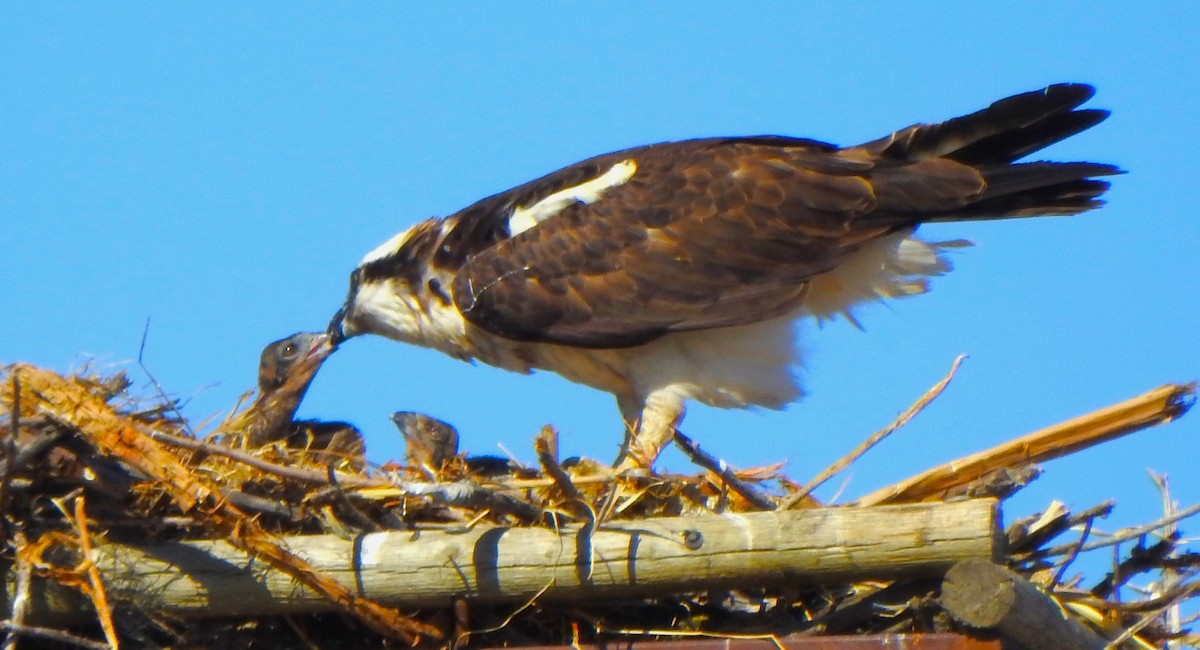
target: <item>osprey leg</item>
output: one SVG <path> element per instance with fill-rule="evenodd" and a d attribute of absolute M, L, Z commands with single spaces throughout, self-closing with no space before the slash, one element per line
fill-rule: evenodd
<path fill-rule="evenodd" d="M 632 410 L 636 419 L 626 425 L 633 430 L 627 437 L 620 456 L 614 466 L 617 471 L 636 469 L 650 469 L 661 452 L 672 440 L 676 429 L 683 417 L 685 410 L 682 398 L 672 390 L 662 390 L 649 394 L 640 405 L 640 416 L 637 409 Z M 621 403 L 623 413 L 628 412 L 626 403 Z"/>

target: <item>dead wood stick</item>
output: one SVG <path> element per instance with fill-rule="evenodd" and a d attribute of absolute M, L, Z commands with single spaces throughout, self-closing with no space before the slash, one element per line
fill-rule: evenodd
<path fill-rule="evenodd" d="M 558 441 L 557 430 L 547 424 L 535 439 L 535 451 L 544 473 L 550 477 L 566 499 L 575 502 L 583 502 L 584 498 L 582 494 L 572 481 L 569 475 L 558 462 Z"/>
<path fill-rule="evenodd" d="M 725 462 L 714 457 L 706 452 L 690 438 L 676 429 L 674 435 L 674 441 L 679 449 L 694 463 L 718 476 L 726 485 L 758 510 L 776 510 L 776 504 L 767 496 L 749 484 L 739 478 L 736 474 Z"/>
<path fill-rule="evenodd" d="M 119 641 L 113 621 L 112 612 L 103 578 L 99 569 L 90 560 L 94 547 L 88 525 L 84 495 L 80 494 L 74 501 L 74 526 L 78 533 L 80 552 L 84 559 L 81 571 L 86 575 L 89 586 L 87 592 L 97 613 L 101 628 L 110 647 L 115 649 L 119 647 Z"/>
<path fill-rule="evenodd" d="M 950 370 L 945 377 L 931 388 L 917 401 L 886 427 L 873 434 L 850 453 L 826 469 L 796 493 L 788 496 L 779 506 L 783 509 L 790 509 L 798 505 L 819 486 L 843 470 L 889 435 L 909 422 L 943 392 L 955 375 L 967 355 L 959 355 L 954 361 Z"/>
<path fill-rule="evenodd" d="M 1197 383 L 1166 385 L 1134 398 L 1035 432 L 987 450 L 936 467 L 901 482 L 869 494 L 854 503 L 861 505 L 936 500 L 955 488 L 976 480 L 993 469 L 1046 461 L 1149 427 L 1169 422 L 1183 415 L 1195 403 Z"/>
<path fill-rule="evenodd" d="M 0 646 L 1 650 L 15 650 L 30 609 L 30 597 L 34 564 L 21 554 L 17 553 L 16 562 L 15 585 L 9 632 Z M 18 549 L 28 546 L 28 541 L 24 533 L 19 530 L 14 533 L 13 542 Z"/>
<path fill-rule="evenodd" d="M 304 483 L 326 485 L 332 484 L 327 472 L 277 464 L 266 461 L 246 452 L 223 445 L 208 443 L 192 438 L 174 435 L 143 426 L 136 426 L 139 431 L 159 442 L 215 456 L 225 457 L 274 475 Z M 386 481 L 347 475 L 338 473 L 337 478 L 339 484 L 347 488 L 368 487 L 384 487 L 392 485 Z"/>
<path fill-rule="evenodd" d="M 303 514 L 302 510 L 285 503 L 230 489 L 223 494 L 229 502 L 241 510 L 270 516 L 279 519 L 292 522 L 298 521 Z"/>
<path fill-rule="evenodd" d="M 11 404 L 9 428 L 8 435 L 3 439 L 4 457 L 3 473 L 0 477 L 0 512 L 9 513 L 9 496 L 14 473 L 17 466 L 16 462 L 17 448 L 16 440 L 20 433 L 20 386 L 18 377 L 13 376 L 11 380 L 13 396 Z M 5 539 L 9 536 L 9 523 L 6 517 L 2 524 Z"/>
<path fill-rule="evenodd" d="M 0 620 L 0 628 L 7 630 L 12 635 L 20 635 L 26 637 L 52 641 L 66 645 L 80 647 L 89 650 L 111 650 L 111 646 L 106 643 L 95 641 L 74 635 L 54 628 L 34 627 L 19 624 L 13 621 Z"/>
<path fill-rule="evenodd" d="M 1200 581 L 1192 581 L 1178 584 L 1166 591 L 1145 599 L 1132 601 L 1116 601 L 1093 597 L 1072 598 L 1070 602 L 1076 603 L 1100 611 L 1127 612 L 1151 612 L 1160 611 L 1179 601 L 1200 594 Z"/>
<path fill-rule="evenodd" d="M 1103 650 L 1108 642 L 1070 615 L 1050 596 L 1026 580 L 1003 567 L 984 560 L 973 559 L 959 563 L 949 570 L 942 587 L 941 604 L 956 621 L 970 627 L 999 631 L 1017 642 L 1019 646 L 1028 650 Z"/>
<path fill-rule="evenodd" d="M 289 550 L 308 559 L 313 569 L 347 586 L 354 585 L 362 597 L 394 606 L 449 607 L 457 597 L 477 602 L 526 602 L 537 594 L 540 602 L 678 593 L 708 586 L 813 583 L 883 577 L 940 576 L 955 563 L 971 557 L 993 558 L 998 550 L 998 512 L 995 500 L 967 500 L 943 504 L 910 504 L 869 508 L 832 508 L 612 521 L 591 529 L 587 545 L 578 544 L 588 526 L 572 525 L 559 530 L 479 525 L 461 531 L 401 531 L 370 533 L 349 540 L 333 535 L 283 537 L 282 542 Z M 258 559 L 252 559 L 223 539 L 137 547 L 114 545 L 98 547 L 93 560 L 102 568 L 110 593 L 150 609 L 190 618 L 269 615 L 333 610 L 334 605 Z"/>
<path fill-rule="evenodd" d="M 336 484 L 344 488 L 376 490 L 377 496 L 389 497 L 407 494 L 431 497 L 452 505 L 491 508 L 507 514 L 513 514 L 527 522 L 538 519 L 542 514 L 541 510 L 517 499 L 493 492 L 469 481 L 440 484 L 373 479 L 336 473 Z M 280 465 L 263 460 L 241 450 L 162 432 L 139 426 L 139 430 L 159 442 L 215 456 L 225 457 L 274 475 L 304 483 L 326 485 L 334 484 L 328 472 Z M 241 508 L 284 518 L 295 519 L 299 513 L 296 509 L 236 491 L 226 491 L 225 496 L 230 502 Z"/>
<path fill-rule="evenodd" d="M 1078 546 L 1078 552 L 1084 552 L 1113 545 L 1143 536 L 1200 513 L 1200 502 L 1184 509 L 1145 525 L 1119 530 L 1101 539 Z M 1031 557 L 1048 557 L 1069 552 L 1077 545 L 1065 544 L 1031 554 Z"/>
<path fill-rule="evenodd" d="M 499 513 L 512 515 L 527 523 L 539 521 L 546 515 L 545 511 L 537 506 L 517 498 L 482 486 L 469 479 L 463 479 L 455 482 L 438 483 L 404 482 L 402 493 L 418 496 L 425 496 L 444 504 L 475 509 L 488 509 Z"/>
<path fill-rule="evenodd" d="M 1177 551 L 1179 536 L 1177 532 L 1148 547 L 1139 544 L 1130 551 L 1129 556 L 1117 563 L 1113 570 L 1105 575 L 1103 579 L 1090 590 L 1092 594 L 1103 599 L 1109 598 L 1114 592 L 1122 587 L 1139 574 L 1162 569 L 1162 562 Z"/>
<path fill-rule="evenodd" d="M 1008 552 L 1010 556 L 1018 556 L 1023 553 L 1027 553 L 1031 556 L 1041 557 L 1042 555 L 1038 550 L 1051 540 L 1071 529 L 1097 518 L 1106 518 L 1111 514 L 1117 502 L 1110 499 L 1072 515 L 1065 509 L 1062 517 L 1039 530 L 1026 533 L 1022 536 L 1009 536 Z"/>

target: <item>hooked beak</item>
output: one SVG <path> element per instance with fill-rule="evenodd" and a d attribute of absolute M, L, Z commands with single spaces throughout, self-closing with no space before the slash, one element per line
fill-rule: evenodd
<path fill-rule="evenodd" d="M 342 307 L 335 315 L 327 328 L 326 335 L 329 339 L 331 347 L 335 349 L 349 337 L 344 331 L 344 320 L 346 316 L 346 307 Z"/>

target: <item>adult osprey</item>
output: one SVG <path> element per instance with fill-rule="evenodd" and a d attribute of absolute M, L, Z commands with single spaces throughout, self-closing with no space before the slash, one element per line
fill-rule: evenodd
<path fill-rule="evenodd" d="M 831 318 L 865 302 L 926 292 L 929 279 L 951 269 L 941 250 L 950 244 L 925 242 L 913 236 L 920 223 L 1073 214 L 1096 208 L 1109 183 L 1094 178 L 1121 173 L 1112 165 L 1083 162 L 1015 162 L 1104 120 L 1108 111 L 1076 109 L 1095 93 L 1088 85 L 1062 84 L 1000 100 L 982 111 L 942 123 L 914 125 L 873 141 L 845 148 L 814 140 L 777 136 L 707 138 L 642 146 L 594 157 L 480 201 L 448 217 L 420 222 L 368 253 L 351 275 L 348 299 L 329 327 L 335 342 L 364 333 L 377 334 L 523 373 L 542 368 L 614 394 L 633 435 L 620 466 L 650 466 L 681 420 L 688 398 L 721 407 L 782 407 L 802 395 L 792 371 L 798 360 L 792 323 L 801 317 Z"/>

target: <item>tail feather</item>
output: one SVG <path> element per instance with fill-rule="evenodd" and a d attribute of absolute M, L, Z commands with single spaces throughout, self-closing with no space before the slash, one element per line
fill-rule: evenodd
<path fill-rule="evenodd" d="M 999 219 L 1048 216 L 1069 216 L 1097 208 L 1105 204 L 1099 197 L 1108 190 L 1110 184 L 1105 181 L 1089 179 L 1077 179 L 1011 194 L 1000 195 L 993 198 L 978 201 L 953 211 L 929 215 L 921 221 L 930 222 Z"/>
<path fill-rule="evenodd" d="M 1114 165 L 1086 162 L 1015 162 L 1104 121 L 1109 111 L 1077 108 L 1095 94 L 1093 87 L 1083 84 L 1054 84 L 1044 89 L 1004 98 L 977 112 L 940 123 L 913 125 L 881 139 L 849 149 L 882 161 L 892 160 L 890 171 L 879 171 L 880 180 L 886 179 L 897 192 L 905 188 L 904 169 L 916 169 L 937 161 L 950 161 L 973 168 L 982 190 L 965 202 L 920 215 L 919 221 L 944 221 L 1074 214 L 1096 208 L 1104 203 L 1099 198 L 1110 185 L 1096 178 L 1124 173 Z M 936 197 L 939 192 L 929 177 L 918 178 L 926 193 Z M 947 175 L 960 186 L 972 176 L 963 176 L 961 172 Z M 893 200 L 905 198 L 914 205 L 919 204 L 910 197 L 897 195 Z M 893 215 L 899 224 L 906 219 L 902 214 Z"/>
<path fill-rule="evenodd" d="M 1036 162 L 1032 163 L 987 166 L 979 170 L 986 181 L 986 186 L 978 200 L 986 200 L 1002 196 L 1024 192 L 1036 189 L 1056 186 L 1060 184 L 1094 177 L 1121 174 L 1119 168 L 1109 164 L 1082 162 Z"/>
<path fill-rule="evenodd" d="M 958 160 L 953 154 L 995 137 L 994 143 L 1004 143 L 1014 133 L 1038 133 L 1040 125 L 1056 126 L 1061 130 L 1044 132 L 1040 146 L 1021 137 L 1015 144 L 1027 154 L 1054 143 L 1085 128 L 1073 128 L 1078 118 L 1057 121 L 1049 119 L 1066 114 L 1093 113 L 1093 111 L 1071 111 L 1095 95 L 1094 87 L 1084 84 L 1055 84 L 1042 90 L 1023 93 L 997 101 L 982 110 L 940 123 L 914 125 L 872 142 L 857 147 L 886 158 L 906 160 L 946 157 Z M 1004 147 L 986 147 L 989 156 L 1001 155 Z M 959 162 L 979 164 L 968 158 Z M 1007 163 L 1021 156 L 1010 156 Z"/>
<path fill-rule="evenodd" d="M 969 165 L 982 165 L 1011 163 L 1048 146 L 1072 136 L 1100 123 L 1109 116 L 1109 111 L 1089 109 L 1053 115 L 1029 125 L 981 138 L 950 153 L 946 157 Z"/>

